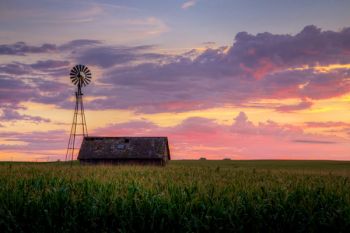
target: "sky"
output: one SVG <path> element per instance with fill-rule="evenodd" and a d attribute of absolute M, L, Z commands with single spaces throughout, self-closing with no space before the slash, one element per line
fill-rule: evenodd
<path fill-rule="evenodd" d="M 203 157 L 210 159 L 303 159 L 350 160 L 350 74 L 350 1 L 340 0 L 299 0 L 150 0 L 146 1 L 126 0 L 114 1 L 98 0 L 36 0 L 1 0 L 0 5 L 0 161 L 49 161 L 64 160 L 73 115 L 75 86 L 69 80 L 70 69 L 77 64 L 87 65 L 92 73 L 92 83 L 83 89 L 85 112 L 89 136 L 168 136 L 172 159 L 197 159 Z"/>

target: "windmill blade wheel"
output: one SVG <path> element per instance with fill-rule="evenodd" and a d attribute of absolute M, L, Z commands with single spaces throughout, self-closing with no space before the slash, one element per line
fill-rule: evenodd
<path fill-rule="evenodd" d="M 70 78 L 72 83 L 81 87 L 84 86 L 88 85 L 91 81 L 91 73 L 88 67 L 84 65 L 78 64 L 71 69 L 70 74 Z"/>

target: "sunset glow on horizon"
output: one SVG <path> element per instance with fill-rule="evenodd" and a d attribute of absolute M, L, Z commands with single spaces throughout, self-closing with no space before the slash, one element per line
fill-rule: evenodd
<path fill-rule="evenodd" d="M 350 1 L 307 1 L 308 4 L 277 0 L 259 1 L 200 0 L 196 1 L 79 1 L 40 1 L 4 0 L 0 5 L 0 161 L 49 161 L 64 160 L 73 115 L 75 86 L 70 83 L 69 71 L 76 64 L 86 64 L 92 72 L 92 84 L 83 88 L 85 113 L 90 136 L 165 136 L 169 138 L 172 159 L 198 159 L 202 157 L 209 159 L 293 159 L 350 160 L 350 16 L 348 12 Z"/>

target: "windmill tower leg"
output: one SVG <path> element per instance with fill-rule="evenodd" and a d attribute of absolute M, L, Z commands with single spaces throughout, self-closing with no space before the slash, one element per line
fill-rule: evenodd
<path fill-rule="evenodd" d="M 83 100 L 82 95 L 84 94 L 81 94 L 80 97 L 80 110 L 81 118 L 82 128 L 83 136 L 85 137 L 89 136 L 88 135 L 86 120 L 84 110 Z"/>
<path fill-rule="evenodd" d="M 79 89 L 75 94 L 76 94 L 75 109 L 73 117 L 73 120 L 70 133 L 65 160 L 67 161 L 69 160 L 73 161 L 75 157 L 76 152 L 79 148 L 76 144 L 76 140 L 77 136 L 82 136 L 81 138 L 88 136 L 85 116 L 83 104 L 82 95 L 83 95 Z M 77 126 L 79 131 L 80 128 L 80 133 L 78 132 L 77 134 Z"/>

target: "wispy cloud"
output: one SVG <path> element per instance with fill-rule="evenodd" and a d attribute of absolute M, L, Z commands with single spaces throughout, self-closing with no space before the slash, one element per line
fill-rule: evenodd
<path fill-rule="evenodd" d="M 293 140 L 293 142 L 298 143 L 314 144 L 334 144 L 337 142 L 332 141 L 328 141 L 314 140 Z"/>
<path fill-rule="evenodd" d="M 44 118 L 37 116 L 32 116 L 18 113 L 17 111 L 9 108 L 7 108 L 2 110 L 2 114 L 0 115 L 0 119 L 6 121 L 17 121 L 19 120 L 30 121 L 37 124 L 40 123 L 47 122 L 45 123 L 50 122 L 50 119 Z"/>
<path fill-rule="evenodd" d="M 197 1 L 198 0 L 189 0 L 185 2 L 184 2 L 181 7 L 183 9 L 187 9 L 196 5 Z"/>
<path fill-rule="evenodd" d="M 40 46 L 30 46 L 28 45 L 24 42 L 16 42 L 18 43 L 10 44 L 1 44 L 0 47 L 0 55 L 24 55 L 27 53 L 43 53 L 56 51 L 57 47 L 53 44 L 49 44 L 47 43 Z"/>

